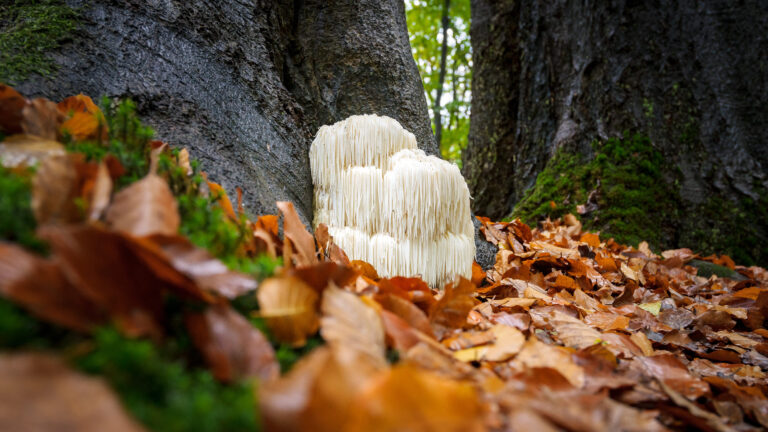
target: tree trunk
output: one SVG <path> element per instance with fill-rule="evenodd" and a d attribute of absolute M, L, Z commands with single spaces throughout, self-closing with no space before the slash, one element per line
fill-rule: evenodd
<path fill-rule="evenodd" d="M 292 200 L 305 223 L 312 221 L 312 186 L 308 157 L 309 146 L 318 128 L 356 114 L 372 113 L 390 116 L 416 135 L 419 147 L 429 154 L 440 155 L 433 136 L 423 87 L 410 48 L 402 0 L 215 1 L 69 0 L 68 5 L 80 8 L 81 20 L 77 33 L 53 55 L 59 71 L 52 79 L 33 76 L 15 86 L 28 97 L 44 96 L 56 101 L 80 92 L 94 96 L 129 97 L 137 102 L 140 117 L 157 130 L 158 138 L 178 147 L 186 146 L 212 179 L 231 191 L 237 186 L 243 187 L 246 207 L 254 214 L 276 214 L 275 200 Z M 494 247 L 477 236 L 478 260 L 487 269 L 494 261 Z"/>
<path fill-rule="evenodd" d="M 448 46 L 447 33 L 450 23 L 449 13 L 450 5 L 450 0 L 445 0 L 443 7 L 441 20 L 442 30 L 442 38 L 439 77 L 436 96 L 434 102 L 433 111 L 435 127 L 435 138 L 438 149 L 440 148 L 442 136 L 442 125 L 441 102 L 446 74 L 447 52 Z"/>
<path fill-rule="evenodd" d="M 749 0 L 735 4 L 723 1 L 638 2 L 625 0 L 602 2 L 472 0 L 471 30 L 474 66 L 473 99 L 469 143 L 464 155 L 464 171 L 474 198 L 473 209 L 480 214 L 497 217 L 507 216 L 558 148 L 587 155 L 592 152 L 591 141 L 621 136 L 624 131 L 646 135 L 667 160 L 665 179 L 671 192 L 679 195 L 680 222 L 666 243 L 707 248 L 707 232 L 738 230 L 740 224 L 718 225 L 729 215 L 766 200 L 768 187 L 768 56 L 768 11 L 760 0 Z M 747 242 L 767 241 L 765 223 L 760 223 Z M 707 220 L 701 223 L 688 223 L 694 218 Z"/>
<path fill-rule="evenodd" d="M 356 114 L 372 113 L 391 116 L 416 135 L 421 148 L 431 154 L 439 154 L 432 135 L 423 89 L 410 49 L 402 0 L 221 1 L 217 2 L 172 0 L 161 2 L 98 0 L 69 2 L 71 6 L 83 7 L 80 29 L 54 56 L 60 70 L 53 79 L 33 77 L 17 86 L 24 94 L 58 99 L 82 92 L 93 96 L 132 97 L 137 103 L 140 116 L 156 129 L 159 138 L 175 146 L 187 146 L 213 180 L 221 183 L 231 192 L 237 185 L 243 187 L 247 206 L 254 214 L 275 213 L 275 200 L 292 200 L 305 220 L 311 220 L 312 188 L 307 153 L 317 128 Z"/>

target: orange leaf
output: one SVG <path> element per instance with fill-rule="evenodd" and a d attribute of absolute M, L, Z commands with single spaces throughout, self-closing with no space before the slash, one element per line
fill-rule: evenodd
<path fill-rule="evenodd" d="M 443 297 L 437 303 L 433 305 L 429 315 L 432 326 L 439 339 L 447 332 L 453 329 L 464 327 L 467 323 L 467 316 L 472 309 L 478 302 L 474 297 L 475 287 L 469 280 L 460 277 L 457 282 L 446 285 Z"/>
<path fill-rule="evenodd" d="M 49 223 L 70 223 L 80 221 L 83 216 L 75 201 L 78 194 L 78 175 L 72 155 L 62 155 L 47 158 L 41 164 L 32 182 L 32 199 L 31 206 L 37 222 L 41 225 Z"/>
<path fill-rule="evenodd" d="M 66 116 L 66 120 L 60 125 L 60 130 L 68 132 L 76 141 L 98 138 L 100 126 L 103 134 L 107 132 L 104 122 L 104 118 L 99 108 L 93 102 L 90 97 L 79 93 L 78 95 L 69 97 L 60 102 L 57 107 L 62 114 Z"/>
<path fill-rule="evenodd" d="M 229 382 L 244 378 L 257 377 L 263 380 L 275 379 L 279 374 L 279 366 L 275 358 L 274 350 L 268 340 L 241 315 L 229 306 L 223 305 L 216 305 L 210 307 L 201 313 L 191 313 L 186 316 L 186 324 L 193 342 L 202 352 L 215 377 L 222 381 Z"/>
<path fill-rule="evenodd" d="M 472 264 L 472 270 L 471 281 L 475 286 L 480 286 L 485 279 L 486 275 L 485 272 L 479 264 L 474 260 Z"/>
<path fill-rule="evenodd" d="M 581 235 L 580 240 L 581 241 L 586 243 L 590 246 L 596 248 L 600 247 L 601 242 L 598 235 L 593 233 L 586 232 Z"/>
<path fill-rule="evenodd" d="M 377 298 L 377 301 L 387 310 L 403 319 L 411 326 L 427 335 L 434 337 L 429 320 L 424 312 L 411 302 L 393 294 L 386 294 Z"/>
<path fill-rule="evenodd" d="M 472 383 L 451 380 L 407 364 L 399 364 L 374 381 L 364 392 L 349 414 L 350 418 L 345 431 L 366 431 L 371 432 L 382 431 L 450 431 L 463 432 L 484 430 L 483 421 L 484 409 Z"/>
<path fill-rule="evenodd" d="M 346 346 L 365 354 L 373 365 L 386 365 L 384 331 L 379 313 L 353 293 L 331 286 L 323 292 L 321 308 L 323 315 L 321 322 L 321 336 L 332 346 Z"/>
<path fill-rule="evenodd" d="M 223 210 L 226 216 L 228 216 L 231 220 L 235 221 L 239 220 L 235 212 L 232 204 L 226 192 L 222 186 L 216 183 L 206 180 L 211 196 Z"/>

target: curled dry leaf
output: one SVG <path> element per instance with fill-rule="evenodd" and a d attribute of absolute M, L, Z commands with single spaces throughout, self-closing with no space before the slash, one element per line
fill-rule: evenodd
<path fill-rule="evenodd" d="M 69 155 L 48 157 L 41 164 L 32 182 L 32 193 L 31 208 L 39 225 L 50 223 L 71 223 L 81 220 L 81 212 L 76 203 L 78 177 L 73 158 Z"/>
<path fill-rule="evenodd" d="M 140 432 L 145 430 L 126 413 L 120 400 L 102 379 L 85 375 L 72 370 L 61 360 L 50 355 L 29 353 L 1 354 L 0 357 L 0 403 L 0 430 L 9 431 L 70 431 L 93 432 L 107 431 L 120 432 Z"/>
<path fill-rule="evenodd" d="M 456 282 L 446 285 L 443 297 L 438 302 L 433 305 L 429 315 L 430 322 L 436 335 L 441 339 L 444 334 L 453 329 L 461 328 L 467 324 L 467 316 L 472 309 L 478 302 L 474 297 L 475 286 L 468 280 L 460 277 Z"/>
<path fill-rule="evenodd" d="M 601 333 L 585 324 L 580 320 L 559 311 L 555 311 L 550 314 L 550 323 L 557 332 L 557 337 L 567 346 L 577 348 L 585 348 L 601 342 Z"/>
<path fill-rule="evenodd" d="M 365 353 L 370 359 L 373 364 L 386 365 L 384 331 L 380 316 L 376 310 L 369 306 L 360 298 L 354 294 L 331 285 L 324 291 L 321 307 L 323 317 L 321 321 L 321 336 L 331 345 L 345 345 Z"/>
<path fill-rule="evenodd" d="M 585 380 L 584 370 L 573 362 L 570 352 L 564 348 L 548 345 L 540 341 L 534 337 L 530 337 L 522 349 L 513 360 L 515 364 L 531 368 L 548 367 L 556 370 L 561 374 L 576 388 L 582 388 L 584 384 Z"/>
<path fill-rule="evenodd" d="M 206 178 L 206 182 L 210 192 L 211 197 L 214 199 L 224 212 L 230 219 L 234 221 L 238 221 L 238 217 L 234 210 L 234 208 L 227 194 L 225 189 L 219 184 L 214 182 L 208 181 Z"/>
<path fill-rule="evenodd" d="M 382 370 L 381 366 L 372 364 L 369 356 L 351 347 L 341 346 L 324 346 L 315 349 L 297 363 L 287 375 L 275 381 L 267 382 L 260 386 L 259 402 L 266 430 L 334 432 L 344 430 L 351 411 L 355 406 L 361 392 Z"/>
<path fill-rule="evenodd" d="M 59 126 L 63 120 L 63 115 L 58 109 L 56 104 L 49 100 L 41 98 L 36 98 L 25 105 L 22 111 L 22 120 L 21 125 L 24 133 L 30 135 L 35 135 L 48 140 L 56 140 L 58 135 Z"/>
<path fill-rule="evenodd" d="M 376 379 L 366 388 L 350 413 L 351 417 L 344 431 L 392 431 L 396 430 L 411 431 L 482 431 L 486 428 L 480 420 L 483 416 L 484 408 L 473 385 L 467 382 L 451 380 L 408 364 L 399 364 Z"/>
<path fill-rule="evenodd" d="M 385 309 L 401 318 L 411 326 L 416 329 L 427 335 L 434 337 L 429 319 L 423 311 L 411 302 L 396 295 L 392 294 L 386 294 L 377 297 L 377 300 Z"/>
<path fill-rule="evenodd" d="M 23 118 L 22 112 L 28 101 L 14 89 L 7 85 L 0 83 L 0 132 L 9 135 L 22 133 L 23 131 L 21 123 Z"/>
<path fill-rule="evenodd" d="M 284 257 L 286 264 L 293 258 L 295 258 L 297 266 L 311 265 L 318 262 L 315 250 L 315 242 L 313 237 L 306 229 L 295 210 L 292 202 L 281 201 L 276 203 L 279 210 L 283 217 L 284 237 L 292 244 L 296 251 L 295 257 L 288 256 Z"/>
<path fill-rule="evenodd" d="M 184 237 L 178 236 L 154 235 L 147 239 L 160 248 L 171 265 L 178 271 L 193 280 L 198 287 L 213 294 L 230 299 L 243 295 L 256 289 L 258 285 L 253 278 L 241 273 L 229 270 L 225 264 L 211 255 L 207 250 L 197 247 Z"/>
<path fill-rule="evenodd" d="M 25 251 L 17 246 L 0 242 L 0 295 L 23 307 L 42 319 L 78 331 L 88 331 L 107 322 L 107 317 L 98 306 L 77 290 L 69 281 L 57 263 L 40 258 Z"/>
<path fill-rule="evenodd" d="M 297 277 L 276 277 L 267 279 L 260 284 L 257 294 L 260 309 L 258 314 L 265 319 L 271 333 L 277 341 L 291 344 L 295 346 L 303 346 L 306 342 L 306 338 L 318 331 L 319 319 L 316 311 L 318 298 L 317 292 Z"/>
<path fill-rule="evenodd" d="M 60 263 L 68 278 L 81 294 L 113 317 L 122 331 L 129 335 L 149 335 L 160 337 L 162 333 L 163 297 L 167 282 L 157 276 L 154 270 L 145 264 L 142 258 L 134 252 L 133 241 L 125 236 L 93 226 L 46 226 L 39 230 L 39 235 L 49 243 L 56 259 Z"/>
<path fill-rule="evenodd" d="M 5 138 L 0 144 L 0 160 L 3 166 L 10 167 L 14 167 L 23 165 L 32 166 L 45 159 L 51 156 L 64 155 L 65 151 L 64 147 L 61 143 L 32 135 L 18 134 Z"/>
<path fill-rule="evenodd" d="M 194 343 L 203 354 L 214 376 L 221 381 L 230 382 L 238 379 L 256 377 L 266 381 L 279 377 L 279 366 L 276 360 L 274 351 L 271 345 L 261 332 L 250 324 L 243 316 L 227 305 L 214 305 L 199 313 L 191 313 L 186 316 L 187 327 Z"/>
<path fill-rule="evenodd" d="M 100 109 L 94 104 L 90 97 L 82 94 L 78 94 L 67 98 L 61 101 L 57 106 L 58 110 L 63 114 L 65 119 L 61 125 L 60 130 L 69 134 L 74 140 L 78 141 L 97 138 L 100 130 L 105 134 L 106 130 L 105 121 Z"/>
<path fill-rule="evenodd" d="M 107 222 L 113 229 L 125 232 L 135 236 L 143 236 L 155 234 L 175 235 L 179 230 L 180 220 L 176 201 L 166 181 L 155 174 L 149 174 L 141 180 L 134 183 L 117 193 L 112 204 L 107 211 L 106 218 Z"/>
<path fill-rule="evenodd" d="M 487 347 L 487 350 L 483 353 L 482 358 L 488 361 L 503 361 L 507 360 L 519 352 L 525 343 L 525 337 L 521 331 L 513 327 L 501 324 L 496 324 L 491 330 L 495 338 L 493 344 Z"/>

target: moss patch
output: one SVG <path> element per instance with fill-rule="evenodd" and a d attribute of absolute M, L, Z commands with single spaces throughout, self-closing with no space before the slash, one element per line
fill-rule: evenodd
<path fill-rule="evenodd" d="M 580 217 L 585 229 L 598 231 L 623 243 L 635 245 L 644 240 L 657 249 L 688 247 L 702 254 L 726 254 L 742 265 L 765 264 L 768 260 L 768 240 L 764 221 L 768 219 L 768 191 L 756 186 L 760 199 L 728 197 L 715 193 L 704 203 L 697 205 L 688 204 L 681 200 L 678 186 L 681 175 L 651 143 L 646 136 L 625 134 L 623 138 L 592 142 L 594 158 L 559 151 L 540 173 L 534 186 L 526 192 L 510 215 L 531 224 L 547 217 L 556 218 L 568 213 L 577 214 L 577 206 L 581 204 L 593 209 Z"/>
<path fill-rule="evenodd" d="M 61 46 L 77 28 L 79 13 L 59 0 L 16 0 L 3 2 L 0 6 L 0 81 L 13 84 L 26 78 L 31 74 L 35 73 L 45 76 L 51 75 L 56 69 L 56 65 L 48 55 L 49 52 Z"/>
<path fill-rule="evenodd" d="M 577 205 L 596 205 L 597 209 L 586 214 L 581 219 L 587 229 L 600 231 L 614 237 L 617 241 L 635 245 L 644 240 L 658 246 L 665 246 L 669 244 L 665 227 L 674 226 L 677 215 L 676 211 L 677 189 L 667 184 L 663 177 L 663 156 L 651 144 L 646 136 L 625 134 L 622 139 L 615 138 L 605 141 L 595 141 L 592 145 L 595 155 L 591 160 L 581 156 L 559 151 L 547 164 L 545 168 L 539 175 L 533 188 L 529 189 L 513 211 L 512 217 L 519 217 L 528 223 L 534 223 L 545 217 L 560 217 L 567 213 L 576 213 Z"/>

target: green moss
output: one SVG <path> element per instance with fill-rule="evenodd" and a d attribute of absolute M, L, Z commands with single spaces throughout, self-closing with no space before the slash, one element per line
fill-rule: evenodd
<path fill-rule="evenodd" d="M 622 243 L 634 245 L 645 240 L 658 249 L 689 247 L 702 254 L 728 254 L 739 264 L 748 265 L 768 262 L 768 241 L 765 224 L 759 222 L 768 220 L 768 191 L 758 185 L 754 188 L 759 195 L 759 199 L 745 198 L 737 199 L 714 193 L 704 203 L 696 205 L 686 203 L 681 199 L 678 186 L 681 174 L 670 166 L 645 136 L 624 134 L 624 138 L 593 142 L 593 159 L 559 150 L 540 173 L 534 186 L 526 192 L 511 214 L 532 225 L 546 217 L 556 218 L 568 213 L 576 214 L 577 205 L 586 203 L 591 192 L 595 191 L 597 209 L 579 218 L 588 230 L 598 230 Z M 697 140 L 698 125 L 693 118 L 682 127 L 684 143 Z M 553 209 L 549 202 L 554 202 L 557 206 Z"/>
<path fill-rule="evenodd" d="M 728 278 L 736 280 L 744 280 L 746 277 L 727 267 L 709 262 L 700 260 L 692 260 L 687 264 L 698 269 L 697 275 L 707 278 L 711 277 L 713 275 L 723 278 Z"/>
<path fill-rule="evenodd" d="M 30 169 L 22 169 L 12 170 L 5 168 L 0 163 L 0 241 L 14 242 L 24 247 L 37 252 L 44 252 L 45 248 L 44 243 L 35 236 L 36 223 L 31 208 L 31 180 L 34 170 Z"/>
<path fill-rule="evenodd" d="M 595 141 L 592 145 L 595 154 L 592 160 L 560 150 L 548 163 L 538 177 L 534 187 L 527 191 L 512 213 L 512 217 L 519 217 L 530 224 L 546 217 L 560 217 L 567 213 L 576 213 L 577 204 L 586 204 L 590 194 L 595 191 L 598 209 L 581 219 L 587 229 L 598 230 L 615 237 L 617 241 L 635 245 L 644 240 L 656 245 L 667 244 L 662 227 L 675 222 L 677 190 L 666 183 L 662 177 L 663 158 L 646 136 L 625 134 L 621 139 L 616 138 L 605 141 Z"/>
<path fill-rule="evenodd" d="M 61 46 L 77 28 L 79 13 L 60 0 L 16 0 L 3 2 L 0 6 L 0 81 L 13 84 L 26 78 L 33 72 L 47 77 L 56 71 L 56 65 L 48 55 L 49 52 Z"/>
<path fill-rule="evenodd" d="M 149 341 L 127 339 L 112 329 L 102 329 L 94 335 L 92 351 L 76 360 L 77 365 L 84 371 L 102 376 L 116 389 L 129 411 L 152 430 L 161 431 L 257 431 L 258 420 L 256 414 L 253 387 L 248 383 L 239 383 L 231 386 L 218 383 L 208 371 L 187 367 L 182 360 L 173 359 L 163 354 L 161 350 Z"/>

